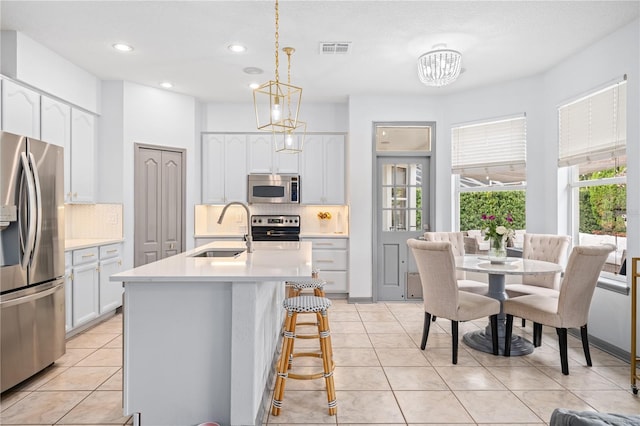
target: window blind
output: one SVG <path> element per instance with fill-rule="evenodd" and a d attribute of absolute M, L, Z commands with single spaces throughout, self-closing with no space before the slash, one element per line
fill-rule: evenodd
<path fill-rule="evenodd" d="M 461 126 L 452 128 L 452 173 L 461 175 L 481 172 L 489 174 L 506 170 L 524 169 L 526 162 L 526 116 L 502 120 Z"/>
<path fill-rule="evenodd" d="M 558 166 L 563 167 L 616 157 L 626 154 L 626 80 L 591 94 L 573 102 L 560 106 L 558 110 L 559 130 L 559 155 Z"/>

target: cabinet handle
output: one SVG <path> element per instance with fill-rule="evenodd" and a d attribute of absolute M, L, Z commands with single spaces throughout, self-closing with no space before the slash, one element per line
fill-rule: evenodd
<path fill-rule="evenodd" d="M 100 267 L 98 267 L 100 266 L 96 267 L 96 271 L 99 272 L 100 272 Z"/>
<path fill-rule="evenodd" d="M 318 246 L 333 246 L 333 243 L 329 242 L 316 242 L 318 243 L 314 243 Z"/>
<path fill-rule="evenodd" d="M 107 253 L 113 253 L 117 252 L 117 249 L 110 249 L 112 250 L 107 250 Z"/>
<path fill-rule="evenodd" d="M 316 263 L 334 263 L 334 261 L 332 260 L 316 260 Z"/>
<path fill-rule="evenodd" d="M 74 274 L 72 273 L 70 274 L 69 274 L 68 278 L 73 281 L 74 279 Z"/>
<path fill-rule="evenodd" d="M 122 262 L 120 259 L 118 262 L 119 267 L 120 266 L 122 266 Z"/>
<path fill-rule="evenodd" d="M 92 253 L 93 254 L 90 254 L 82 255 L 82 258 L 88 258 L 93 257 L 96 255 Z"/>
<path fill-rule="evenodd" d="M 74 198 L 77 198 L 78 195 L 77 192 L 74 192 L 73 195 Z"/>

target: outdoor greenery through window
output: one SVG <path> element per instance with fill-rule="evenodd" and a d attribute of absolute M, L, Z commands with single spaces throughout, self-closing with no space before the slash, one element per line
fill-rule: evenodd
<path fill-rule="evenodd" d="M 452 128 L 452 171 L 458 183 L 456 187 L 460 231 L 466 232 L 465 249 L 468 253 L 488 251 L 488 243 L 481 234 L 487 223 L 482 219 L 482 215 L 492 215 L 503 220 L 508 214 L 514 219 L 510 226 L 515 232 L 515 236 L 507 243 L 512 246 L 522 247 L 523 234 L 526 227 L 525 208 L 526 192 L 526 118 L 522 115 L 516 117 L 457 126 Z"/>
<path fill-rule="evenodd" d="M 572 225 L 574 244 L 587 245 L 596 245 L 606 243 L 615 245 L 616 250 L 609 255 L 603 269 L 604 274 L 626 275 L 626 173 L 627 169 L 626 146 L 626 81 L 623 80 L 560 107 L 559 112 L 560 148 L 559 167 L 570 167 L 572 178 L 570 182 L 571 191 Z"/>

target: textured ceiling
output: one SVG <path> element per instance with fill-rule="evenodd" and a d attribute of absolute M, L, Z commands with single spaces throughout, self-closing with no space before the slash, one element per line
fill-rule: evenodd
<path fill-rule="evenodd" d="M 455 92 L 538 74 L 640 16 L 640 1 L 304 1 L 280 0 L 280 47 L 293 46 L 292 83 L 303 88 L 303 100 L 315 102 L 345 102 L 349 95 L 435 95 Z M 252 98 L 248 83 L 254 81 L 261 83 L 274 78 L 274 1 L 11 1 L 3 0 L 0 4 L 1 28 L 19 31 L 102 79 L 122 79 L 155 87 L 162 80 L 172 80 L 176 92 L 192 95 L 204 101 L 248 102 Z M 454 84 L 441 88 L 429 88 L 420 83 L 416 70 L 416 58 L 440 42 L 462 53 L 464 72 Z M 351 42 L 351 53 L 344 55 L 320 55 L 319 43 L 335 41 Z M 132 44 L 136 49 L 127 55 L 114 51 L 110 46 L 119 40 Z M 226 47 L 233 42 L 241 42 L 249 48 L 244 54 L 231 54 Z M 262 68 L 266 72 L 258 76 L 247 75 L 241 70 L 250 66 Z M 280 81 L 286 80 L 286 55 L 280 54 Z"/>

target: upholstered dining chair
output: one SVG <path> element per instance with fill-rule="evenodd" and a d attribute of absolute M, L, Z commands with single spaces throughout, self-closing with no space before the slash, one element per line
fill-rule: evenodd
<path fill-rule="evenodd" d="M 571 238 L 565 235 L 539 234 L 525 233 L 523 239 L 523 259 L 528 259 L 545 261 L 562 265 L 566 264 L 568 249 Z M 521 282 L 515 283 L 510 283 L 506 285 L 506 291 L 509 297 L 514 297 L 531 294 L 536 294 L 555 297 L 558 297 L 560 286 L 560 273 L 551 275 L 549 274 L 538 275 L 532 274 L 523 275 Z"/>
<path fill-rule="evenodd" d="M 425 232 L 423 237 L 426 241 L 437 242 L 450 242 L 452 250 L 454 256 L 465 256 L 465 250 L 464 233 L 460 232 Z M 463 271 L 456 271 L 457 282 L 459 290 L 485 295 L 488 291 L 488 284 L 478 281 L 466 279 L 466 273 Z"/>
<path fill-rule="evenodd" d="M 565 235 L 541 234 L 525 233 L 523 237 L 523 247 L 522 258 L 528 259 L 545 261 L 562 265 L 566 263 L 568 248 L 571 238 Z M 551 275 L 547 274 L 541 275 L 537 275 L 529 274 L 521 276 L 521 282 L 512 282 L 506 285 L 506 292 L 509 297 L 514 297 L 532 294 L 536 294 L 554 297 L 558 297 L 559 293 L 560 279 L 560 273 Z M 541 328 L 534 329 L 534 336 L 540 336 Z M 522 318 L 522 327 L 526 325 L 526 320 Z M 536 338 L 533 343 L 536 344 Z"/>
<path fill-rule="evenodd" d="M 459 290 L 457 285 L 454 255 L 452 251 L 452 244 L 448 242 L 434 242 L 409 239 L 407 243 L 411 250 L 416 261 L 423 289 L 424 309 L 425 313 L 421 349 L 424 350 L 427 342 L 432 315 L 451 320 L 452 340 L 452 363 L 457 365 L 458 345 L 458 322 L 472 320 L 490 316 L 492 339 L 492 347 L 494 355 L 498 355 L 498 343 L 497 316 L 500 311 L 500 302 L 489 297 Z"/>
<path fill-rule="evenodd" d="M 528 319 L 537 324 L 555 327 L 558 335 L 560 352 L 562 373 L 568 376 L 567 333 L 567 328 L 580 328 L 583 348 L 587 365 L 592 366 L 588 342 L 587 324 L 590 305 L 599 275 L 609 254 L 616 248 L 611 245 L 607 244 L 600 246 L 577 246 L 573 248 L 561 283 L 558 297 L 547 296 L 538 294 L 527 295 L 503 301 L 503 310 L 506 315 L 505 348 L 504 355 L 509 357 L 514 316 Z"/>

